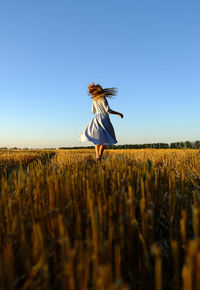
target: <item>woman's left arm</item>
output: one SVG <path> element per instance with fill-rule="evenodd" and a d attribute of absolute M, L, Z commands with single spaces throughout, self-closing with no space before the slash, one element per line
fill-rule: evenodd
<path fill-rule="evenodd" d="M 117 115 L 121 117 L 122 118 L 123 118 L 123 114 L 122 114 L 119 112 L 115 111 L 111 109 L 110 108 L 108 103 L 106 99 L 105 100 L 105 108 L 107 112 L 108 113 Z"/>
<path fill-rule="evenodd" d="M 110 112 L 108 113 L 113 114 L 120 116 L 122 119 L 124 117 L 122 113 L 115 111 L 110 109 Z"/>

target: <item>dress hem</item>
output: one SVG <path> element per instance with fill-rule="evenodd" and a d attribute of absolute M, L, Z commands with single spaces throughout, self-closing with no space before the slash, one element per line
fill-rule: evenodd
<path fill-rule="evenodd" d="M 98 141 L 96 142 L 86 139 L 87 140 L 79 140 L 80 143 L 86 142 L 90 142 L 94 144 L 94 145 L 101 145 L 110 146 L 115 144 L 119 142 L 118 141 L 110 143 L 107 143 L 103 142 L 100 144 L 99 143 Z"/>

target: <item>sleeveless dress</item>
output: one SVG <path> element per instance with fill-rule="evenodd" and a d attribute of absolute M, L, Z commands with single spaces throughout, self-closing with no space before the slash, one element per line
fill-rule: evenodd
<path fill-rule="evenodd" d="M 110 121 L 109 114 L 113 112 L 110 108 L 106 98 L 102 97 L 103 98 L 93 99 L 92 108 L 91 110 L 93 114 L 97 113 L 93 119 L 90 122 L 85 129 L 81 134 L 79 140 L 80 142 L 87 141 L 93 142 L 96 145 L 112 145 L 117 143 L 116 137 L 115 134 L 114 129 Z"/>

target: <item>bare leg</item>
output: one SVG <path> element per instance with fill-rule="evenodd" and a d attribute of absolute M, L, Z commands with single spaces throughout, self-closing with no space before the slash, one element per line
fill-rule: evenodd
<path fill-rule="evenodd" d="M 100 145 L 100 147 L 99 154 L 101 158 L 103 156 L 104 148 L 105 150 L 105 145 Z"/>
<path fill-rule="evenodd" d="M 102 145 L 95 145 L 96 157 L 97 158 L 99 158 L 100 152 L 99 153 L 100 149 L 100 146 Z"/>

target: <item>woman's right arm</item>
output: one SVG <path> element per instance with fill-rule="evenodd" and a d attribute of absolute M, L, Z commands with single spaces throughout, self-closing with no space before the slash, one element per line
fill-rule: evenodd
<path fill-rule="evenodd" d="M 92 106 L 91 110 L 92 114 L 95 114 L 96 110 L 95 105 L 94 107 L 94 102 L 92 102 Z"/>

